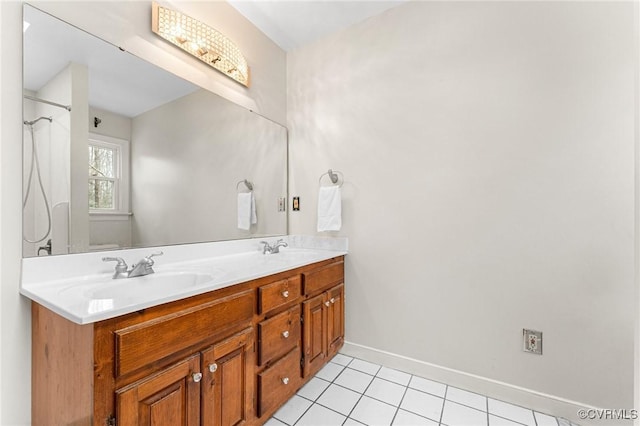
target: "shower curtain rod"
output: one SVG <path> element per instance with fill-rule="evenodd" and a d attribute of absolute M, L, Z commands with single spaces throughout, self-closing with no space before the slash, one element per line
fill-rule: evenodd
<path fill-rule="evenodd" d="M 66 109 L 67 111 L 71 111 L 71 106 L 69 105 L 64 105 L 46 100 L 34 97 L 27 95 L 23 95 L 24 98 L 27 99 L 38 102 L 40 102 L 54 106 Z"/>

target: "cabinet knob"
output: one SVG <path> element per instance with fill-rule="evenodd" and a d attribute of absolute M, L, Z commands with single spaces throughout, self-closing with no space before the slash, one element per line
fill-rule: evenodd
<path fill-rule="evenodd" d="M 283 384 L 286 385 L 289 383 L 289 378 L 287 377 L 285 377 L 281 379 Z"/>
<path fill-rule="evenodd" d="M 217 371 L 218 367 L 216 363 L 213 363 L 209 365 L 209 368 L 208 366 L 210 372 L 212 372 L 212 373 Z"/>
<path fill-rule="evenodd" d="M 285 298 L 288 298 L 289 296 L 289 292 L 290 291 L 286 290 L 282 292 L 282 296 Z"/>
<path fill-rule="evenodd" d="M 203 376 L 202 373 L 198 372 L 199 373 L 193 373 L 192 376 L 194 382 L 200 382 Z"/>
<path fill-rule="evenodd" d="M 326 301 L 325 304 L 325 306 L 328 306 L 326 307 L 330 306 L 330 301 Z"/>
<path fill-rule="evenodd" d="M 289 332 L 288 330 L 283 332 L 282 331 L 282 335 L 284 338 L 288 338 L 289 336 Z"/>
<path fill-rule="evenodd" d="M 335 298 L 331 298 L 330 300 L 331 304 L 334 304 L 335 302 Z"/>

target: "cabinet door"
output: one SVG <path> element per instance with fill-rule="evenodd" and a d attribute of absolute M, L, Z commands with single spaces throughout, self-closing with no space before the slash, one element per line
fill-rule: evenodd
<path fill-rule="evenodd" d="M 324 308 L 325 294 L 321 294 L 303 302 L 303 355 L 304 359 L 303 368 L 303 374 L 305 377 L 318 371 L 324 363 L 327 348 L 326 343 L 326 326 L 327 322 L 326 315 L 326 309 Z"/>
<path fill-rule="evenodd" d="M 202 383 L 202 426 L 224 426 L 241 425 L 248 421 L 253 415 L 254 397 L 254 390 L 253 367 L 255 350 L 253 328 L 248 328 L 220 342 L 202 352 L 202 366 L 204 377 Z"/>
<path fill-rule="evenodd" d="M 200 357 L 196 354 L 147 378 L 141 380 L 116 392 L 116 413 L 118 424 L 124 425 L 155 426 L 174 426 L 178 425 L 191 426 L 196 426 L 200 424 L 200 378 Z"/>
<path fill-rule="evenodd" d="M 328 290 L 325 305 L 327 309 L 327 327 L 328 357 L 335 355 L 342 346 L 344 339 L 344 284 L 341 284 Z"/>

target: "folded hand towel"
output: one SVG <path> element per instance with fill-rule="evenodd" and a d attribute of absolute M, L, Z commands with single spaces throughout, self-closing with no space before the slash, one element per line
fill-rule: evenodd
<path fill-rule="evenodd" d="M 251 224 L 257 224 L 256 204 L 255 196 L 254 195 L 253 191 L 250 192 L 251 196 Z"/>
<path fill-rule="evenodd" d="M 320 187 L 318 201 L 318 215 L 317 230 L 318 232 L 329 231 L 337 231 L 341 229 L 341 194 L 339 186 L 328 186 L 326 187 Z"/>
<path fill-rule="evenodd" d="M 247 192 L 245 193 L 238 193 L 237 200 L 237 212 L 238 228 L 244 230 L 249 230 L 251 225 L 257 223 L 257 219 L 255 202 L 255 198 L 253 192 Z"/>

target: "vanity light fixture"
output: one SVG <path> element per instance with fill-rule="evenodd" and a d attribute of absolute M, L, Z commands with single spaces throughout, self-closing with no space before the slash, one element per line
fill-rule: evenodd
<path fill-rule="evenodd" d="M 204 62 L 231 78 L 245 86 L 249 87 L 249 68 L 246 60 L 236 45 L 223 34 L 199 21 L 177 11 L 164 7 L 153 1 L 152 6 L 152 31 L 159 36 Z"/>

